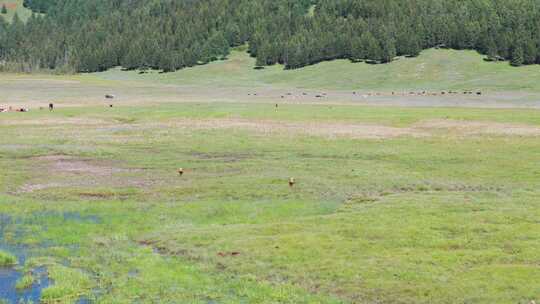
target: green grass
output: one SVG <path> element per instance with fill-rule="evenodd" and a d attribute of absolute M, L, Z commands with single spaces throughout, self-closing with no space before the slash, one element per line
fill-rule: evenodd
<path fill-rule="evenodd" d="M 2 17 L 9 22 L 11 21 L 15 13 L 19 16 L 20 19 L 24 21 L 28 19 L 32 14 L 31 10 L 27 9 L 23 6 L 23 0 L 0 0 L 0 8 L 4 5 L 6 5 L 7 10 L 7 14 L 0 14 L 1 18 Z"/>
<path fill-rule="evenodd" d="M 2 251 L 0 251 L 0 267 L 5 267 L 12 266 L 17 264 L 17 260 L 16 257 L 6 252 Z"/>
<path fill-rule="evenodd" d="M 115 106 L 124 105 L 152 105 L 183 102 L 199 103 L 222 102 L 249 104 L 258 103 L 319 103 L 323 102 L 357 104 L 376 104 L 381 103 L 408 106 L 417 104 L 439 106 L 464 105 L 478 107 L 512 107 L 537 106 L 540 95 L 540 69 L 535 65 L 516 68 L 504 62 L 485 62 L 477 52 L 432 49 L 424 51 L 418 58 L 403 58 L 386 65 L 371 65 L 364 63 L 352 63 L 346 60 L 326 62 L 296 70 L 284 70 L 282 66 L 274 66 L 259 70 L 253 69 L 255 61 L 244 51 L 236 50 L 225 60 L 185 69 L 172 73 L 160 73 L 156 70 L 140 75 L 138 71 L 123 71 L 119 68 L 99 73 L 69 75 L 0 73 L 0 106 L 29 107 L 33 110 L 52 102 L 59 106 L 94 105 L 105 106 L 112 102 Z M 473 95 L 411 96 L 407 93 L 426 91 L 434 94 L 449 90 L 457 91 L 470 90 L 483 92 L 482 96 Z M 104 99 L 104 94 L 114 94 L 118 97 L 114 101 Z M 314 96 L 326 91 L 329 97 L 321 99 Z M 369 93 L 380 93 L 384 96 L 368 96 Z M 392 96 L 391 92 L 397 92 L 398 96 Z M 345 112 L 347 108 L 338 108 Z M 286 94 L 292 92 L 292 97 Z"/>
<path fill-rule="evenodd" d="M 215 62 L 206 65 L 189 68 L 172 73 L 159 74 L 156 70 L 146 74 L 140 74 L 136 71 L 127 72 L 115 69 L 106 72 L 93 74 L 95 78 L 110 80 L 155 82 L 162 84 L 189 85 L 215 87 L 292 87 L 315 89 L 344 90 L 378 90 L 385 91 L 430 90 L 428 91 L 475 89 L 487 91 L 540 91 L 540 69 L 535 65 L 516 68 L 505 62 L 496 63 L 483 61 L 484 56 L 480 55 L 474 51 L 463 51 L 430 49 L 423 52 L 416 58 L 402 58 L 389 64 L 379 65 L 372 65 L 364 63 L 352 63 L 347 60 L 338 60 L 322 63 L 296 70 L 283 70 L 283 66 L 274 66 L 259 70 L 253 69 L 255 61 L 244 52 L 233 51 L 228 60 Z"/>
<path fill-rule="evenodd" d="M 199 120 L 229 119 L 261 122 L 371 124 L 410 129 L 425 121 L 444 119 L 504 124 L 535 129 L 540 127 L 538 110 L 517 110 L 377 107 L 310 105 L 283 105 L 277 112 L 272 105 L 243 103 L 189 103 L 136 106 L 61 108 L 54 112 L 4 113 L 0 151 L 0 213 L 12 218 L 5 226 L 4 238 L 11 243 L 25 244 L 34 258 L 25 267 L 46 265 L 54 284 L 43 291 L 44 302 L 72 303 L 81 296 L 96 297 L 99 303 L 444 303 L 526 303 L 539 300 L 540 194 L 537 186 L 540 181 L 540 136 L 493 133 L 469 134 L 459 130 L 427 130 L 429 136 L 370 139 L 342 137 L 334 138 L 290 132 L 257 132 L 249 128 L 207 129 L 177 124 L 184 119 Z M 298 183 L 293 189 L 287 185 L 288 177 L 295 177 Z M 187 172 L 180 178 L 175 170 L 181 166 Z M 30 192 L 24 190 L 30 185 L 41 185 Z M 59 158 L 42 158 L 48 155 L 64 155 Z"/>
<path fill-rule="evenodd" d="M 116 69 L 101 73 L 77 75 L 0 75 L 1 102 L 61 102 L 57 110 L 0 114 L 0 216 L 4 242 L 25 245 L 32 257 L 24 266 L 26 270 L 45 265 L 54 284 L 43 291 L 44 303 L 72 303 L 84 296 L 102 303 L 527 303 L 539 299 L 540 205 L 540 166 L 538 162 L 540 117 L 537 109 L 509 109 L 377 107 L 341 105 L 339 97 L 329 98 L 329 104 L 283 103 L 276 110 L 271 98 L 260 104 L 245 92 L 261 91 L 278 96 L 290 88 L 384 91 L 480 89 L 512 98 L 540 92 L 538 67 L 512 68 L 506 63 L 487 63 L 474 51 L 427 50 L 418 57 L 377 66 L 338 60 L 291 71 L 276 66 L 254 71 L 254 60 L 235 50 L 229 59 L 168 74 L 127 72 Z M 324 136 L 315 131 L 326 126 L 360 124 L 364 128 L 388 127 L 420 130 L 426 135 L 376 139 Z M 297 127 L 273 132 L 244 125 L 230 128 L 196 127 L 199 122 L 222 124 L 228 121 Z M 420 127 L 430 121 L 456 122 L 465 128 Z M 114 108 L 104 107 L 103 93 L 117 93 Z M 33 282 L 27 275 L 17 285 L 22 288 Z M 298 184 L 291 189 L 286 181 L 294 176 Z M 187 172 L 180 178 L 175 170 L 181 166 Z M 472 123 L 479 133 L 467 133 Z M 516 134 L 502 132 L 518 129 Z"/>
<path fill-rule="evenodd" d="M 33 285 L 34 281 L 34 277 L 29 273 L 27 273 L 19 279 L 16 284 L 16 289 L 20 291 L 22 291 L 29 288 Z"/>
<path fill-rule="evenodd" d="M 51 286 L 44 289 L 42 295 L 42 300 L 46 303 L 74 303 L 81 297 L 89 294 L 92 287 L 92 284 L 87 274 L 83 273 L 81 270 L 70 268 L 58 264 L 54 265 L 50 265 L 48 268 L 49 277 L 53 280 L 54 284 Z"/>

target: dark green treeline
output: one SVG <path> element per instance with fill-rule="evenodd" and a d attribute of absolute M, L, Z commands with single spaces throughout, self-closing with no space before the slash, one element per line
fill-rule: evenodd
<path fill-rule="evenodd" d="M 505 59 L 516 65 L 540 63 L 540 1 L 535 0 L 211 0 L 25 0 L 24 5 L 37 13 L 24 23 L 16 17 L 10 24 L 0 19 L 0 68 L 27 71 L 41 69 L 52 69 L 84 72 L 101 71 L 119 65 L 129 69 L 148 68 L 172 71 L 226 57 L 231 47 L 249 43 L 249 51 L 260 66 L 282 63 L 288 68 L 298 68 L 322 61 L 340 58 L 385 63 L 400 55 L 417 56 L 422 49 L 438 46 L 460 49 L 475 49 L 493 59 Z"/>

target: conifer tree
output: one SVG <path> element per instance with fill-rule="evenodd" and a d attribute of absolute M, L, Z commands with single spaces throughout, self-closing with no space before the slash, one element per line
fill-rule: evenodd
<path fill-rule="evenodd" d="M 327 60 L 347 58 L 353 60 L 367 59 L 382 62 L 389 62 L 397 55 L 417 56 L 424 48 L 443 46 L 461 49 L 474 49 L 493 58 L 502 58 L 516 65 L 540 63 L 540 7 L 535 0 L 353 0 L 209 0 L 187 1 L 153 0 L 24 0 L 24 6 L 37 13 L 24 22 L 16 15 L 10 23 L 0 21 L 0 62 L 14 62 L 34 67 L 53 69 L 58 68 L 89 72 L 107 69 L 119 65 L 129 69 L 153 68 L 170 71 L 227 57 L 231 47 L 247 44 L 249 52 L 260 66 L 282 63 L 288 68 L 297 68 Z"/>
<path fill-rule="evenodd" d="M 362 51 L 364 55 L 365 59 L 367 59 L 377 61 L 381 60 L 382 51 L 379 43 L 371 33 L 372 32 L 366 31 L 368 32 L 363 33 L 360 39 L 363 50 Z"/>
<path fill-rule="evenodd" d="M 357 61 L 357 60 L 361 60 L 366 58 L 366 53 L 365 48 L 362 43 L 363 43 L 362 39 L 361 38 L 357 36 L 358 37 L 353 37 L 351 41 L 351 59 Z"/>
<path fill-rule="evenodd" d="M 516 46 L 518 47 L 515 47 L 512 53 L 511 61 L 511 65 L 516 66 L 521 66 L 524 62 L 524 55 L 523 48 L 520 46 Z"/>

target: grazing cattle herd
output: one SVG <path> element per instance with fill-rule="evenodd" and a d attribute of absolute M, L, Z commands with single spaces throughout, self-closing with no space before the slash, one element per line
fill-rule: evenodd
<path fill-rule="evenodd" d="M 11 106 L 5 107 L 7 108 L 0 107 L 0 113 L 15 112 L 29 112 L 30 110 L 31 109 L 23 107 L 15 108 Z M 53 104 L 52 102 L 48 104 L 48 107 L 49 111 L 53 111 L 55 108 L 54 102 Z M 106 94 L 104 99 L 114 99 L 115 95 L 110 94 Z M 108 107 L 112 108 L 114 104 L 108 104 Z M 41 105 L 39 108 L 41 110 L 45 109 Z"/>
<path fill-rule="evenodd" d="M 376 96 L 440 96 L 455 95 L 460 94 L 459 92 L 450 90 L 447 91 L 433 92 L 424 91 L 414 92 L 416 91 L 404 92 L 399 92 L 393 91 L 389 93 L 385 93 L 377 92 L 373 93 L 371 92 L 360 95 L 361 97 L 366 98 Z M 27 112 L 31 109 L 23 107 L 15 108 L 11 106 L 4 108 L 0 107 L 0 113 L 13 112 Z M 474 95 L 480 96 L 484 94 L 480 91 L 476 91 L 466 90 L 461 92 L 464 95 Z M 329 95 L 326 93 L 319 93 L 312 95 L 318 99 L 327 97 Z M 280 95 L 280 99 L 284 99 L 288 97 L 295 97 L 293 93 L 287 92 L 286 94 Z M 106 100 L 111 100 L 116 98 L 116 96 L 112 94 L 105 94 L 104 96 Z M 53 111 L 55 109 L 55 105 L 52 103 L 48 104 L 49 111 Z M 259 93 L 248 93 L 248 96 L 259 96 Z M 306 97 L 310 94 L 306 92 L 301 92 L 301 96 Z M 351 95 L 359 95 L 358 91 L 353 91 Z M 107 107 L 113 108 L 113 104 L 109 103 Z M 278 109 L 278 103 L 274 106 Z M 42 110 L 43 106 L 38 109 Z"/>
<path fill-rule="evenodd" d="M 446 91 L 434 92 L 429 92 L 424 90 L 422 91 L 399 92 L 393 91 L 389 93 L 378 92 L 372 93 L 374 92 L 365 93 L 361 95 L 356 91 L 352 91 L 352 95 L 357 96 L 357 95 L 363 98 L 366 98 L 376 96 L 433 96 L 443 96 L 463 94 L 464 95 L 472 95 L 476 94 L 478 97 L 484 94 L 480 91 L 475 91 L 467 90 L 460 92 L 450 90 Z M 295 96 L 295 94 L 289 92 L 278 96 L 281 99 L 285 99 L 289 97 L 293 98 L 302 97 L 308 97 L 310 94 L 306 92 L 302 92 L 299 96 Z M 312 96 L 318 99 L 328 97 L 328 93 L 314 93 Z M 247 96 L 261 96 L 257 93 L 248 93 Z M 266 97 L 271 97 L 270 95 Z"/>
<path fill-rule="evenodd" d="M 30 110 L 27 108 L 14 108 L 11 106 L 10 106 L 6 108 L 0 108 L 0 113 L 13 112 L 27 112 Z"/>

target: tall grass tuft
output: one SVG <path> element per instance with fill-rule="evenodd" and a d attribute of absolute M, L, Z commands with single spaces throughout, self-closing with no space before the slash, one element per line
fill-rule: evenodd
<path fill-rule="evenodd" d="M 5 267 L 12 266 L 17 264 L 17 260 L 16 257 L 6 252 L 2 251 L 0 251 L 0 267 Z"/>

